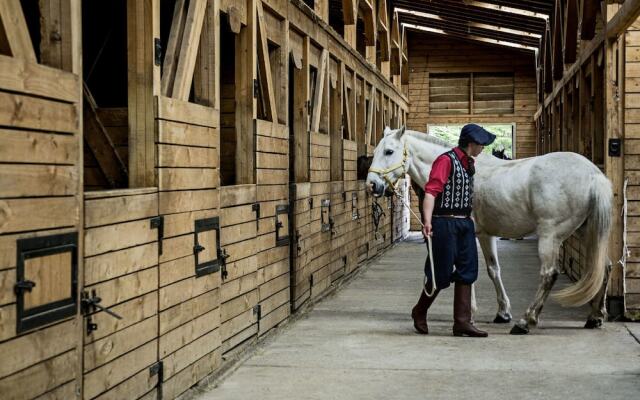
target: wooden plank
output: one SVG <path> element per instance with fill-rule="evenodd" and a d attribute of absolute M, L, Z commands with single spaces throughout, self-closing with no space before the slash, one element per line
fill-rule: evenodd
<path fill-rule="evenodd" d="M 185 191 L 159 192 L 160 209 L 159 210 L 160 214 L 168 214 L 217 208 L 219 203 L 218 190 L 189 190 Z"/>
<path fill-rule="evenodd" d="M 158 289 L 158 269 L 154 267 L 110 280 L 87 287 L 88 291 L 95 289 L 97 294 L 102 300 L 102 304 L 109 307 L 148 293 Z"/>
<path fill-rule="evenodd" d="M 24 15 L 19 0 L 7 0 L 0 3 L 0 18 L 2 21 L 4 30 L 3 35 L 8 45 L 12 56 L 26 61 L 32 63 L 37 63 L 35 54 L 28 30 Z"/>
<path fill-rule="evenodd" d="M 122 249 L 157 241 L 158 234 L 156 229 L 151 228 L 150 220 L 140 220 L 136 221 L 128 222 L 118 224 L 94 228 L 86 230 L 84 243 L 85 245 L 85 255 L 87 257 L 111 251 Z"/>
<path fill-rule="evenodd" d="M 217 209 L 211 209 L 209 210 L 202 210 L 168 215 L 164 215 L 164 237 L 168 238 L 193 232 L 195 228 L 195 221 L 199 219 L 210 218 L 218 215 Z"/>
<path fill-rule="evenodd" d="M 310 130 L 316 133 L 319 129 L 321 113 L 323 109 L 324 91 L 326 85 L 325 82 L 328 65 L 328 57 L 329 53 L 327 49 L 323 49 L 321 55 L 316 78 L 312 112 L 311 121 L 311 126 Z"/>
<path fill-rule="evenodd" d="M 161 91 L 163 96 L 172 97 L 173 89 L 180 50 L 183 38 L 186 10 L 185 8 L 186 0 L 177 0 L 175 3 L 169 36 L 163 64 L 161 83 Z"/>
<path fill-rule="evenodd" d="M 199 359 L 202 354 L 211 352 L 221 346 L 220 329 L 215 329 L 178 350 L 165 358 L 163 358 L 163 378 L 166 380 L 170 378 L 181 370 Z"/>
<path fill-rule="evenodd" d="M 75 347 L 77 338 L 75 334 L 77 327 L 77 323 L 74 319 L 58 324 L 48 328 L 39 330 L 19 337 L 14 340 L 5 342 L 0 344 L 0 354 L 3 354 L 4 363 L 0 363 L 0 378 L 3 378 L 13 373 L 68 351 Z"/>
<path fill-rule="evenodd" d="M 262 0 L 256 0 L 257 34 L 257 48 L 258 70 L 263 96 L 263 105 L 266 116 L 269 121 L 278 122 L 278 113 L 275 98 L 275 89 L 272 77 L 272 71 L 270 62 L 270 58 L 267 41 L 267 29 L 262 4 Z"/>
<path fill-rule="evenodd" d="M 159 354 L 162 359 L 189 343 L 220 326 L 220 309 L 217 308 L 196 318 L 189 322 L 184 324 L 160 337 L 159 344 Z"/>
<path fill-rule="evenodd" d="M 157 291 L 152 291 L 144 295 L 133 299 L 110 308 L 114 312 L 123 317 L 121 321 L 103 312 L 99 312 L 91 315 L 92 322 L 97 323 L 100 329 L 92 331 L 90 335 L 83 335 L 84 343 L 87 344 L 113 334 L 157 314 L 158 307 L 158 295 Z"/>
<path fill-rule="evenodd" d="M 256 202 L 256 185 L 251 184 L 247 185 L 239 185 L 224 187 L 220 187 L 220 207 L 224 208 L 243 204 L 254 203 Z"/>
<path fill-rule="evenodd" d="M 171 93 L 171 97 L 184 101 L 188 101 L 192 83 L 198 49 L 206 10 L 207 0 L 191 0 L 189 3 L 188 11 L 185 19 L 182 38 L 173 85 L 173 89 Z"/>
<path fill-rule="evenodd" d="M 158 174 L 159 188 L 161 191 L 174 190 L 201 189 L 211 189 L 220 186 L 218 169 L 206 168 L 158 168 Z"/>
<path fill-rule="evenodd" d="M 218 151 L 212 148 L 190 147 L 186 146 L 178 146 L 158 144 L 158 166 L 163 167 L 216 168 L 219 166 Z"/>
<path fill-rule="evenodd" d="M 130 326 L 114 334 L 84 346 L 83 359 L 84 361 L 83 366 L 85 373 L 103 365 L 140 346 L 156 338 L 157 337 L 158 323 L 157 316 L 153 316 L 138 323 Z"/>
<path fill-rule="evenodd" d="M 220 292 L 218 288 L 204 293 L 198 296 L 193 296 L 187 300 L 173 307 L 167 309 L 161 312 L 159 318 L 159 331 L 161 336 L 197 317 L 217 308 L 220 304 Z"/>
<path fill-rule="evenodd" d="M 0 148 L 0 161 L 9 163 L 13 162 L 43 164 L 73 165 L 77 160 L 78 156 L 78 138 L 71 135 L 63 135 L 26 131 L 20 131 L 4 129 L 0 129 L 0 140 L 3 144 Z"/>
<path fill-rule="evenodd" d="M 96 398 L 95 400 L 118 400 L 126 398 L 134 398 L 138 399 L 146 393 L 148 393 L 158 385 L 158 374 L 151 376 L 147 369 L 143 369 L 143 370 L 134 375 Z M 153 394 L 157 391 L 153 390 Z"/>
<path fill-rule="evenodd" d="M 84 376 L 84 399 L 91 399 L 113 387 L 134 375 L 141 370 L 149 366 L 157 360 L 157 340 L 154 340 L 126 354 L 114 361 L 92 371 Z"/>
<path fill-rule="evenodd" d="M 156 107 L 156 116 L 158 119 L 208 127 L 213 128 L 219 127 L 219 113 L 214 112 L 212 108 L 181 100 L 162 96 L 157 96 Z"/>
<path fill-rule="evenodd" d="M 179 372 L 163 383 L 162 388 L 163 396 L 168 399 L 174 399 L 198 382 L 214 371 L 217 370 L 221 363 L 221 351 L 217 349 L 212 352 L 208 353 L 186 368 Z"/>
<path fill-rule="evenodd" d="M 215 273 L 196 278 L 195 276 L 168 286 L 161 288 L 159 293 L 160 297 L 160 310 L 164 310 L 177 304 L 185 301 L 204 293 L 215 289 L 220 286 L 220 273 Z"/>
<path fill-rule="evenodd" d="M 219 139 L 219 134 L 218 129 L 178 122 L 158 120 L 158 128 L 159 142 L 164 143 L 188 146 L 216 147 Z"/>
<path fill-rule="evenodd" d="M 0 393 L 2 393 L 2 398 L 8 400 L 17 400 L 21 399 L 34 398 L 67 382 L 72 381 L 75 377 L 75 373 L 74 369 L 69 367 L 77 362 L 78 358 L 76 350 L 72 350 L 44 361 L 30 367 L 10 376 L 0 380 Z"/>
<path fill-rule="evenodd" d="M 257 136 L 256 141 L 258 151 L 267 153 L 288 154 L 289 152 L 289 145 L 287 140 L 276 138 L 260 136 Z M 297 160 L 302 156 L 298 155 L 295 160 Z M 308 150 L 307 152 L 304 154 L 308 154 Z"/>
<path fill-rule="evenodd" d="M 16 94 L 12 94 L 4 92 L 0 92 L 0 104 L 4 105 L 0 109 L 0 125 L 9 126 L 20 128 L 46 131 L 51 132 L 62 132 L 73 133 L 78 130 L 78 111 L 75 105 Z"/>
<path fill-rule="evenodd" d="M 98 226 L 118 223 L 132 220 L 148 218 L 158 215 L 158 193 L 147 194 L 107 198 L 92 200 L 86 200 L 84 204 L 85 220 L 85 228 L 89 228 Z"/>
<path fill-rule="evenodd" d="M 71 103 L 77 101 L 79 93 L 78 89 L 79 79 L 77 75 L 72 74 L 20 58 L 9 57 L 4 55 L 0 55 L 0 89 L 13 92 L 18 92 L 26 94 L 44 97 Z M 20 76 L 20 80 L 15 78 Z"/>
<path fill-rule="evenodd" d="M 53 196 L 62 196 L 75 195 L 78 188 L 78 181 L 77 168 L 69 166 L 37 165 L 7 164 L 3 164 L 0 173 L 0 197 Z"/>
<path fill-rule="evenodd" d="M 142 270 L 158 264 L 158 244 L 154 242 L 148 244 L 108 253 L 97 256 L 87 258 L 83 261 L 85 266 L 84 273 L 84 284 L 88 286 L 97 283 Z"/>
<path fill-rule="evenodd" d="M 74 226 L 79 223 L 79 208 L 75 197 L 57 197 L 53 198 L 38 198 L 22 199 L 0 200 L 0 233 L 7 233 L 46 229 L 61 227 Z"/>

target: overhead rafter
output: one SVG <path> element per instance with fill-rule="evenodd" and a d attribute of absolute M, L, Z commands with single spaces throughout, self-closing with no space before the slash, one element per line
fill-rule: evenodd
<path fill-rule="evenodd" d="M 543 34 L 545 27 L 545 20 L 537 18 L 516 15 L 502 11 L 490 10 L 467 5 L 461 2 L 455 2 L 444 0 L 425 2 L 418 2 L 414 0 L 395 0 L 393 5 L 397 8 L 402 8 L 434 14 L 444 18 L 457 19 L 463 18 L 470 21 L 539 34 Z"/>
<path fill-rule="evenodd" d="M 426 32 L 473 41 L 515 48 L 528 51 L 533 51 L 537 50 L 537 47 L 524 45 L 507 41 L 478 36 L 469 34 L 446 31 L 442 29 L 413 24 L 403 23 L 404 28 L 413 30 Z"/>
<path fill-rule="evenodd" d="M 467 0 L 463 0 L 463 4 L 464 3 L 470 6 L 509 13 L 516 15 L 523 16 L 548 20 L 549 16 L 545 13 L 532 11 L 528 10 L 518 7 L 514 7 L 510 5 L 494 4 L 491 2 L 485 1 Z"/>
<path fill-rule="evenodd" d="M 594 38 L 596 29 L 596 19 L 599 7 L 600 7 L 599 1 L 591 0 L 581 0 L 580 23 L 580 38 L 584 40 L 590 40 Z"/>
<path fill-rule="evenodd" d="M 478 26 L 463 19 L 455 19 L 444 18 L 434 14 L 397 8 L 399 14 L 403 23 L 407 23 L 413 25 L 425 26 L 437 29 L 441 29 L 447 32 L 456 32 L 462 34 L 472 35 L 519 44 L 531 47 L 539 47 L 540 35 L 528 34 L 523 35 L 510 32 L 506 30 L 501 30 L 497 27 Z"/>

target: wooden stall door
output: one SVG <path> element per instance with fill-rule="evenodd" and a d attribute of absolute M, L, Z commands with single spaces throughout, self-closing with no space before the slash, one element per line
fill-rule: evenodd
<path fill-rule="evenodd" d="M 307 250 L 310 225 L 310 210 L 311 206 L 310 187 L 310 183 L 292 183 L 290 194 L 291 226 L 291 234 L 293 238 L 290 245 L 291 303 L 292 310 L 296 310 L 309 299 L 310 291 L 310 286 L 309 273 L 305 267 L 307 263 Z"/>
<path fill-rule="evenodd" d="M 84 317 L 82 329 L 83 343 L 83 376 L 84 384 L 83 399 L 155 398 L 159 384 L 160 371 L 158 362 L 159 292 L 159 257 L 164 251 L 161 239 L 164 231 L 163 218 L 158 216 L 158 189 L 152 188 L 85 193 L 84 286 L 81 291 Z"/>
<path fill-rule="evenodd" d="M 0 161 L 0 292 L 0 399 L 76 398 L 81 386 L 79 366 L 81 353 L 78 342 L 81 317 L 77 311 L 78 293 L 78 275 L 83 269 L 79 239 L 81 228 L 80 134 L 81 92 L 79 73 L 79 29 L 79 2 L 41 1 L 52 14 L 26 18 L 19 0 L 2 0 L 0 6 Z M 53 28 L 49 25 L 53 12 L 57 12 L 56 43 L 49 47 L 46 41 Z M 44 40 L 30 40 L 29 28 L 41 28 Z M 37 1 L 30 11 L 40 12 Z"/>

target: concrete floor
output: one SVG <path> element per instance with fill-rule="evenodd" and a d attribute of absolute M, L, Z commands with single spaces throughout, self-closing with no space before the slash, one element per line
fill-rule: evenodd
<path fill-rule="evenodd" d="M 266 400 L 303 399 L 496 399 L 640 399 L 640 324 L 608 323 L 601 330 L 582 330 L 588 308 L 564 309 L 550 300 L 543 311 L 540 326 L 527 336 L 512 336 L 508 334 L 511 325 L 490 324 L 496 310 L 495 292 L 482 264 L 477 288 L 479 312 L 476 323 L 491 334 L 487 339 L 455 338 L 451 336 L 452 312 L 452 288 L 441 294 L 430 311 L 431 335 L 425 336 L 414 333 L 409 311 L 418 297 L 425 253 L 424 243 L 409 241 L 397 245 L 336 293 L 316 305 L 311 312 L 291 324 L 262 346 L 234 372 L 219 384 L 206 388 L 194 397 L 198 399 L 262 399 Z M 498 242 L 503 269 L 503 278 L 513 306 L 514 318 L 519 318 L 532 298 L 537 284 L 538 266 L 535 240 Z M 559 286 L 567 283 L 561 278 Z"/>

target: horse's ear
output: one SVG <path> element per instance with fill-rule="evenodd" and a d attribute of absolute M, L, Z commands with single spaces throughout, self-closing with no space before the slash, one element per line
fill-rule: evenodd
<path fill-rule="evenodd" d="M 403 136 L 404 132 L 405 134 L 406 126 L 402 126 L 401 128 L 396 131 L 397 140 L 398 139 L 399 139 Z"/>
<path fill-rule="evenodd" d="M 386 126 L 384 129 L 383 133 L 383 137 L 385 137 L 391 134 L 392 132 L 389 126 Z"/>

